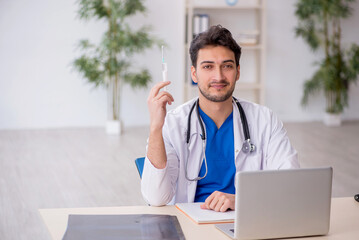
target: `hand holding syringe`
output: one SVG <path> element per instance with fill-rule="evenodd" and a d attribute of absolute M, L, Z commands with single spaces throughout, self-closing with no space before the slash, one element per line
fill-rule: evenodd
<path fill-rule="evenodd" d="M 163 81 L 157 82 L 152 88 L 150 92 L 147 100 L 148 108 L 150 116 L 150 135 L 148 139 L 148 147 L 147 156 L 150 160 L 153 166 L 159 169 L 163 169 L 167 165 L 165 145 L 164 146 L 163 141 L 162 130 L 164 125 L 167 112 L 167 105 L 171 105 L 174 100 L 171 94 L 166 90 L 166 86 L 170 84 L 170 81 L 168 81 L 167 70 L 167 63 L 165 62 L 164 51 L 164 46 L 162 46 L 162 75 Z M 165 91 L 161 91 L 162 88 Z"/>
<path fill-rule="evenodd" d="M 158 132 L 162 131 L 162 128 L 164 124 L 167 111 L 166 106 L 167 104 L 170 105 L 174 102 L 173 96 L 166 90 L 166 86 L 170 84 L 171 82 L 167 80 L 167 64 L 164 60 L 164 48 L 162 45 L 162 73 L 163 81 L 157 82 L 152 88 L 149 94 L 147 101 L 149 111 L 150 115 L 150 127 L 151 131 Z M 160 135 L 162 139 L 162 132 Z M 165 91 L 161 91 L 162 88 Z M 151 137 L 148 139 L 152 139 Z"/>
<path fill-rule="evenodd" d="M 165 62 L 164 57 L 164 48 L 163 44 L 161 48 L 162 52 L 162 81 L 164 82 L 168 81 L 167 63 Z M 167 91 L 167 87 L 164 87 L 164 91 Z"/>

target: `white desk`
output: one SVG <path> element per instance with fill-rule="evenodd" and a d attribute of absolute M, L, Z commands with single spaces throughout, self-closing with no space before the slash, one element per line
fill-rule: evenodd
<path fill-rule="evenodd" d="M 231 239 L 215 228 L 213 224 L 198 225 L 193 222 L 187 217 L 173 206 L 156 207 L 144 206 L 124 206 L 122 207 L 83 208 L 48 209 L 40 209 L 39 211 L 53 239 L 62 239 L 63 236 L 66 230 L 68 217 L 69 214 L 161 214 L 176 215 L 180 223 L 182 229 L 187 240 L 196 239 L 218 240 L 223 239 L 227 240 Z M 351 197 L 349 198 L 332 198 L 331 217 L 331 224 L 329 234 L 326 236 L 304 238 L 307 240 L 314 239 L 334 239 L 338 240 L 359 239 L 359 202 L 357 202 Z"/>

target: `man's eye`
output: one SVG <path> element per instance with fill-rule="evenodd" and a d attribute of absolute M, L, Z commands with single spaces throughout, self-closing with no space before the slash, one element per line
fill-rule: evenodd
<path fill-rule="evenodd" d="M 205 69 L 209 69 L 213 67 L 210 65 L 204 65 L 203 68 Z"/>
<path fill-rule="evenodd" d="M 224 68 L 233 68 L 233 65 L 229 64 L 228 65 L 224 65 Z"/>

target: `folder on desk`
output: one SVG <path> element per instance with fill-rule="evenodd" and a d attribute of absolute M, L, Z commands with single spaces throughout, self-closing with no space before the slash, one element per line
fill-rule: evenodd
<path fill-rule="evenodd" d="M 142 214 L 138 214 L 134 215 L 69 215 L 68 224 L 63 240 L 76 240 L 80 239 L 93 240 L 97 239 L 106 240 L 114 239 L 118 240 L 125 239 L 134 239 L 159 240 L 163 239 L 184 240 L 185 238 L 176 216 L 166 215 Z"/>

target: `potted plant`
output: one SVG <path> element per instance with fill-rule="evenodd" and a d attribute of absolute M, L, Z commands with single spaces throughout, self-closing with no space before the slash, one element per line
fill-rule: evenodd
<path fill-rule="evenodd" d="M 85 20 L 93 19 L 105 21 L 107 24 L 107 28 L 102 37 L 100 44 L 96 45 L 89 42 L 89 40 L 80 40 L 79 47 L 82 55 L 73 61 L 73 65 L 76 70 L 81 73 L 83 77 L 96 86 L 102 85 L 107 87 L 108 99 L 108 120 L 106 128 L 107 133 L 112 134 L 121 134 L 121 121 L 120 110 L 121 88 L 124 83 L 130 84 L 133 88 L 140 87 L 146 87 L 150 81 L 151 77 L 147 69 L 143 69 L 137 72 L 131 72 L 131 58 L 134 54 L 139 53 L 152 46 L 156 43 L 162 45 L 161 41 L 149 35 L 149 27 L 145 26 L 136 31 L 131 30 L 127 18 L 138 13 L 144 13 L 146 10 L 141 0 L 78 0 L 79 7 L 78 12 L 79 18 Z"/>
<path fill-rule="evenodd" d="M 346 49 L 342 46 L 341 20 L 350 17 L 353 11 L 350 5 L 354 0 L 299 0 L 296 5 L 296 11 L 295 13 L 298 18 L 298 25 L 295 30 L 297 37 L 302 37 L 308 44 L 313 51 L 321 49 L 325 54 L 323 59 L 316 63 L 318 67 L 316 71 L 311 78 L 305 81 L 304 86 L 304 92 L 301 103 L 304 106 L 308 104 L 309 96 L 317 93 L 323 90 L 326 98 L 326 115 L 324 119 L 324 123 L 329 126 L 340 125 L 341 121 L 340 115 L 348 104 L 348 92 L 351 83 L 356 82 L 359 71 L 359 46 L 355 44 Z"/>

